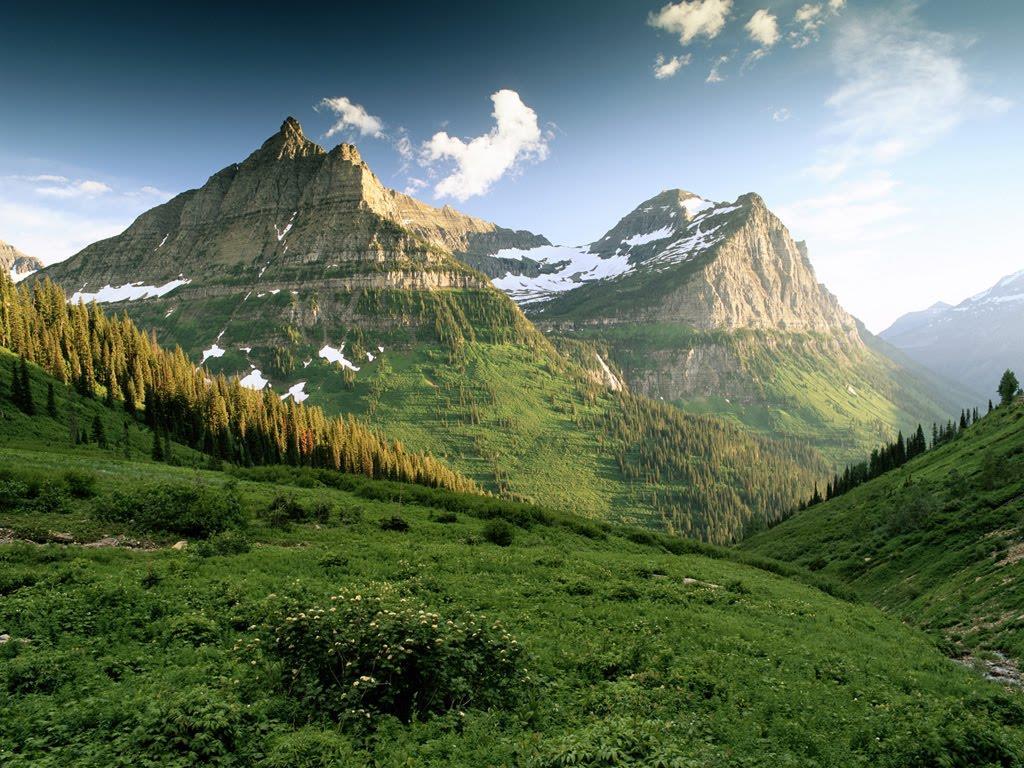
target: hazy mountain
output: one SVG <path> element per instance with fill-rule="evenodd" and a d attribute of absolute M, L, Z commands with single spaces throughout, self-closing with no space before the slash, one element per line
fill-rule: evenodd
<path fill-rule="evenodd" d="M 902 316 L 881 334 L 882 338 L 918 362 L 958 383 L 980 397 L 993 397 L 1001 374 L 1007 368 L 1023 370 L 1024 364 L 1024 270 L 1003 278 L 989 289 L 965 300 L 956 306 L 940 303 L 926 310 Z"/>

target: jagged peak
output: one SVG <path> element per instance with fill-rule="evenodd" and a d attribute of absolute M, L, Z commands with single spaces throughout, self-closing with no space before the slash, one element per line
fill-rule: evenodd
<path fill-rule="evenodd" d="M 313 156 L 326 154 L 323 148 L 305 136 L 300 123 L 293 117 L 289 116 L 283 122 L 278 132 L 267 139 L 260 148 L 249 157 L 280 159 Z"/>

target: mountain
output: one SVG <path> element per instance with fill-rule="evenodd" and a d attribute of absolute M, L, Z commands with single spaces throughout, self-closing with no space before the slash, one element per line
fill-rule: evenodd
<path fill-rule="evenodd" d="M 532 320 L 555 338 L 585 339 L 606 351 L 633 391 L 675 403 L 687 410 L 730 415 L 750 427 L 775 435 L 809 440 L 838 464 L 849 460 L 902 429 L 946 418 L 963 404 L 964 395 L 878 342 L 816 279 L 805 243 L 797 242 L 757 194 L 747 194 L 730 203 L 712 201 L 675 188 L 643 202 L 594 243 L 572 249 L 549 246 L 504 250 L 495 255 L 513 266 L 494 276 L 494 283 L 518 301 Z"/>
<path fill-rule="evenodd" d="M 954 381 L 980 398 L 992 397 L 1002 373 L 1008 368 L 1024 370 L 1024 335 L 1019 331 L 1024 325 L 1024 270 L 1003 278 L 989 289 L 965 300 L 956 306 L 940 303 L 926 310 L 902 316 L 881 334 L 882 338 L 922 365 Z"/>
<path fill-rule="evenodd" d="M 823 503 L 811 507 L 775 527 L 742 542 L 743 550 L 784 560 L 843 581 L 864 597 L 905 620 L 943 636 L 955 649 L 994 661 L 993 651 L 1024 661 L 1024 635 L 1021 630 L 1024 590 L 1021 575 L 1024 564 L 1024 401 L 997 408 L 946 442 L 894 470 Z"/>
<path fill-rule="evenodd" d="M 508 263 L 503 254 L 513 249 L 553 247 L 541 236 L 501 227 L 446 208 L 435 208 L 384 187 L 350 144 L 325 152 L 291 118 L 251 156 L 214 174 L 201 189 L 188 191 L 141 215 L 123 234 L 94 244 L 32 279 L 35 286 L 51 278 L 75 300 L 98 300 L 156 333 L 161 344 L 180 345 L 196 364 L 240 379 L 241 385 L 364 419 L 412 449 L 437 457 L 490 491 L 559 506 L 592 517 L 636 522 L 714 541 L 735 541 L 752 521 L 773 520 L 830 470 L 811 448 L 794 440 L 772 440 L 706 416 L 686 415 L 628 392 L 614 368 L 587 341 L 559 340 L 557 349 L 475 265 L 493 271 Z M 540 267 L 516 264 L 524 273 Z"/>
<path fill-rule="evenodd" d="M 43 269 L 43 263 L 38 259 L 25 254 L 6 242 L 0 241 L 0 271 L 8 274 L 16 282 L 39 270 Z"/>
<path fill-rule="evenodd" d="M 244 768 L 407 766 L 430 768 L 617 766 L 1017 766 L 1023 753 L 1019 699 L 950 659 L 924 634 L 845 596 L 843 589 L 823 577 L 763 557 L 496 499 L 304 467 L 206 468 L 204 458 L 173 446 L 181 466 L 149 460 L 147 435 L 134 420 L 124 432 L 125 409 L 81 394 L 30 365 L 30 384 L 40 402 L 53 384 L 57 414 L 24 415 L 0 386 L 0 592 L 0 762 L 7 767 L 202 766 Z M 110 445 L 68 443 L 66 422 L 73 413 L 84 423 L 105 423 Z M 19 358 L 0 349 L 0 381 L 9 382 Z"/>

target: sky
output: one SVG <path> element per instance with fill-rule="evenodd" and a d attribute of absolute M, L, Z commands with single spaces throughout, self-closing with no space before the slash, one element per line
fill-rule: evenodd
<path fill-rule="evenodd" d="M 1024 268 L 1017 180 L 1024 177 L 1024 3 L 1012 0 L 964 3 L 959 0 L 683 0 L 679 2 L 518 0 L 514 3 L 360 3 L 294 8 L 261 3 L 152 9 L 133 4 L 18 4 L 7 11 L 0 53 L 0 239 L 50 263 L 123 229 L 140 213 L 245 157 L 292 115 L 325 148 L 352 141 L 383 182 L 437 205 L 445 204 L 509 227 L 542 233 L 558 244 L 594 241 L 639 203 L 675 186 L 717 201 L 757 191 L 807 248 L 820 280 L 873 331 L 881 331 L 898 316 L 941 300 L 955 303 Z"/>

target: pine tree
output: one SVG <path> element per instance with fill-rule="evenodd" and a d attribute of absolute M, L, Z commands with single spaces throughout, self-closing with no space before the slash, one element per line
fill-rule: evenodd
<path fill-rule="evenodd" d="M 154 429 L 153 434 L 153 441 L 151 455 L 154 461 L 164 461 L 164 453 L 162 443 L 158 432 Z"/>
<path fill-rule="evenodd" d="M 92 424 L 91 434 L 92 440 L 102 448 L 106 448 L 107 444 L 104 425 L 99 415 L 98 414 L 94 416 Z"/>
<path fill-rule="evenodd" d="M 55 398 L 54 388 L 52 382 L 48 382 L 47 389 L 47 394 L 46 411 L 48 416 L 52 418 L 58 418 L 58 413 Z"/>
<path fill-rule="evenodd" d="M 1000 396 L 1002 405 L 1006 405 L 1010 404 L 1017 393 L 1020 387 L 1019 383 L 1015 375 L 1011 370 L 1007 369 L 1004 373 L 1002 377 L 997 391 Z"/>
<path fill-rule="evenodd" d="M 993 410 L 993 403 L 991 399 L 989 399 L 988 404 L 988 413 L 991 413 Z"/>
<path fill-rule="evenodd" d="M 20 408 L 27 415 L 31 416 L 35 414 L 35 408 L 31 390 L 31 383 L 26 360 L 23 355 L 20 360 L 19 384 Z"/>

